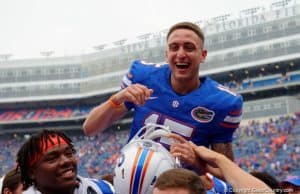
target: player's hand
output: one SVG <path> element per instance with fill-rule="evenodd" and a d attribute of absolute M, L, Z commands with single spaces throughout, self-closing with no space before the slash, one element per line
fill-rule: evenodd
<path fill-rule="evenodd" d="M 115 102 L 119 104 L 121 104 L 125 102 L 131 102 L 137 105 L 143 105 L 153 92 L 153 90 L 148 88 L 145 86 L 141 84 L 133 84 L 123 89 L 117 93 L 113 96 L 112 95 L 112 100 Z"/>
<path fill-rule="evenodd" d="M 170 133 L 167 137 L 175 140 L 174 143 L 173 142 L 170 149 L 170 153 L 175 157 L 177 157 L 179 158 L 181 162 L 183 162 L 192 166 L 198 170 L 198 173 L 203 174 L 203 170 L 200 168 L 202 168 L 199 162 L 199 160 L 193 148 L 192 146 L 191 148 L 191 143 L 194 144 L 191 142 L 190 142 L 185 139 L 181 136 L 173 133 Z"/>
<path fill-rule="evenodd" d="M 198 146 L 190 142 L 190 145 L 193 149 L 199 160 L 199 165 L 203 167 L 201 168 L 205 170 L 204 171 L 208 172 L 219 178 L 224 179 L 223 174 L 219 168 L 218 163 L 226 158 L 225 156 L 221 154 L 207 148 L 203 146 Z"/>
<path fill-rule="evenodd" d="M 218 153 L 203 146 L 198 146 L 193 143 L 193 142 L 185 140 L 182 136 L 172 133 L 167 136 L 175 140 L 175 141 L 176 142 L 171 145 L 170 153 L 175 157 L 179 157 L 181 161 L 191 165 L 197 170 L 199 175 L 204 174 L 208 172 L 220 178 L 223 178 L 223 176 L 219 168 L 218 169 L 217 160 L 221 157 L 223 157 L 223 155 Z"/>

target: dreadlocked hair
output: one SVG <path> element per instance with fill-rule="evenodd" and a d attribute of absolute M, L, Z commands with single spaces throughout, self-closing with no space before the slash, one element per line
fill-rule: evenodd
<path fill-rule="evenodd" d="M 17 154 L 17 163 L 21 173 L 21 179 L 25 186 L 28 187 L 34 184 L 33 180 L 29 177 L 29 169 L 31 168 L 30 163 L 35 156 L 42 153 L 41 143 L 47 145 L 47 142 L 52 142 L 50 143 L 54 144 L 53 140 L 50 137 L 56 136 L 61 138 L 70 146 L 74 149 L 73 143 L 71 139 L 64 134 L 63 132 L 54 130 L 44 130 L 40 132 L 31 136 L 22 146 L 19 150 Z M 60 143 L 60 139 L 58 137 L 58 143 Z"/>

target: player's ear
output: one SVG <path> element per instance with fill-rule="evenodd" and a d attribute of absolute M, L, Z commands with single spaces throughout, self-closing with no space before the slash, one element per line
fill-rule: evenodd
<path fill-rule="evenodd" d="M 212 178 L 211 178 L 206 174 L 204 175 L 199 176 L 199 179 L 200 177 L 202 183 L 206 190 L 209 190 L 213 188 L 214 187 L 214 183 Z"/>
<path fill-rule="evenodd" d="M 169 61 L 168 60 L 168 53 L 166 48 L 165 51 L 165 60 L 168 64 Z"/>
<path fill-rule="evenodd" d="M 30 179 L 35 180 L 35 172 L 34 168 L 30 167 L 28 170 L 28 175 Z"/>
<path fill-rule="evenodd" d="M 3 194 L 11 194 L 12 193 L 9 188 L 5 187 L 3 190 Z"/>
<path fill-rule="evenodd" d="M 202 50 L 201 55 L 201 63 L 205 62 L 205 61 L 207 54 L 207 50 Z"/>

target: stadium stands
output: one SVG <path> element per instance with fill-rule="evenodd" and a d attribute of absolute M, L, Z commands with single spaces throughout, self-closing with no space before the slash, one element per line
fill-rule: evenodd
<path fill-rule="evenodd" d="M 53 120 L 60 120 L 69 119 L 84 118 L 90 111 L 93 107 L 93 105 L 84 105 L 80 106 L 60 106 L 48 108 L 24 109 L 10 109 L 6 110 L 4 109 L 0 110 L 0 123 L 23 122 L 29 121 L 34 122 L 46 121 Z M 245 93 L 249 90 L 255 91 L 255 89 L 261 89 L 267 87 L 287 87 L 295 83 L 300 83 L 300 71 L 293 72 L 289 72 L 289 76 L 288 79 L 281 74 L 274 74 L 267 76 L 259 77 L 251 79 L 251 84 L 248 79 L 242 80 L 242 84 L 238 84 L 234 81 L 224 83 L 224 85 L 237 92 Z"/>
<path fill-rule="evenodd" d="M 243 119 L 247 119 L 249 123 L 244 124 L 245 120 L 235 134 L 235 148 L 236 162 L 246 170 L 266 170 L 279 178 L 283 178 L 288 174 L 300 174 L 300 40 L 300 5 L 296 3 L 294 5 L 259 12 L 220 22 L 208 21 L 202 27 L 206 36 L 206 46 L 208 50 L 208 56 L 206 62 L 200 67 L 200 75 L 208 75 L 222 83 L 243 96 L 245 102 Z M 36 59 L 29 59 L 0 61 L 0 176 L 14 165 L 15 154 L 26 137 L 33 132 L 44 128 L 65 130 L 74 141 L 80 159 L 79 174 L 86 176 L 96 177 L 106 173 L 111 173 L 116 158 L 121 147 L 126 143 L 131 114 L 101 135 L 92 138 L 83 136 L 82 129 L 82 124 L 86 116 L 95 105 L 103 102 L 113 93 L 119 89 L 120 81 L 133 60 L 138 59 L 160 63 L 164 61 L 165 30 L 151 35 L 146 40 L 127 43 L 121 46 L 108 47 L 100 51 L 79 56 L 51 57 Z M 118 124 L 123 130 L 114 130 Z"/>
<path fill-rule="evenodd" d="M 255 120 L 249 120 L 248 124 L 241 126 L 236 132 L 234 136 L 234 141 L 236 160 L 237 164 L 248 171 L 259 170 L 265 170 L 273 175 L 282 179 L 289 174 L 300 173 L 300 112 L 290 116 L 284 116 L 277 118 L 263 121 Z M 72 139 L 80 159 L 79 168 L 79 174 L 91 177 L 99 177 L 104 174 L 111 173 L 119 153 L 120 149 L 127 141 L 129 130 L 109 130 L 104 132 L 101 136 L 89 137 L 84 136 L 80 133 L 67 133 Z M 0 151 L 0 175 L 15 165 L 15 154 L 26 136 L 22 136 L 15 134 L 11 136 L 0 136 L 0 145 L 2 149 Z"/>
<path fill-rule="evenodd" d="M 0 123 L 18 122 L 19 121 L 24 122 L 29 121 L 33 121 L 37 122 L 51 120 L 70 119 L 70 118 L 74 119 L 80 117 L 86 116 L 88 114 L 92 107 L 83 106 L 81 107 L 60 107 L 46 108 L 30 109 L 8 110 L 1 110 L 0 113 Z"/>
<path fill-rule="evenodd" d="M 261 171 L 265 170 L 277 177 L 283 178 L 292 173 L 296 174 L 300 174 L 300 141 L 299 137 L 300 133 L 300 121 L 299 117 L 293 116 L 283 116 L 276 119 L 270 119 L 267 121 L 263 121 L 251 120 L 248 124 L 241 126 L 235 134 L 236 141 L 234 141 L 235 147 L 236 162 L 247 171 L 252 171 L 254 170 Z"/>

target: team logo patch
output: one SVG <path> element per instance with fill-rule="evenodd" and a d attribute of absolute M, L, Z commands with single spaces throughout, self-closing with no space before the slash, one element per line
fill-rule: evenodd
<path fill-rule="evenodd" d="M 193 118 L 194 119 L 199 122 L 203 123 L 207 123 L 211 121 L 214 117 L 215 113 L 211 110 L 209 110 L 203 107 L 197 107 L 192 110 L 191 115 Z"/>

